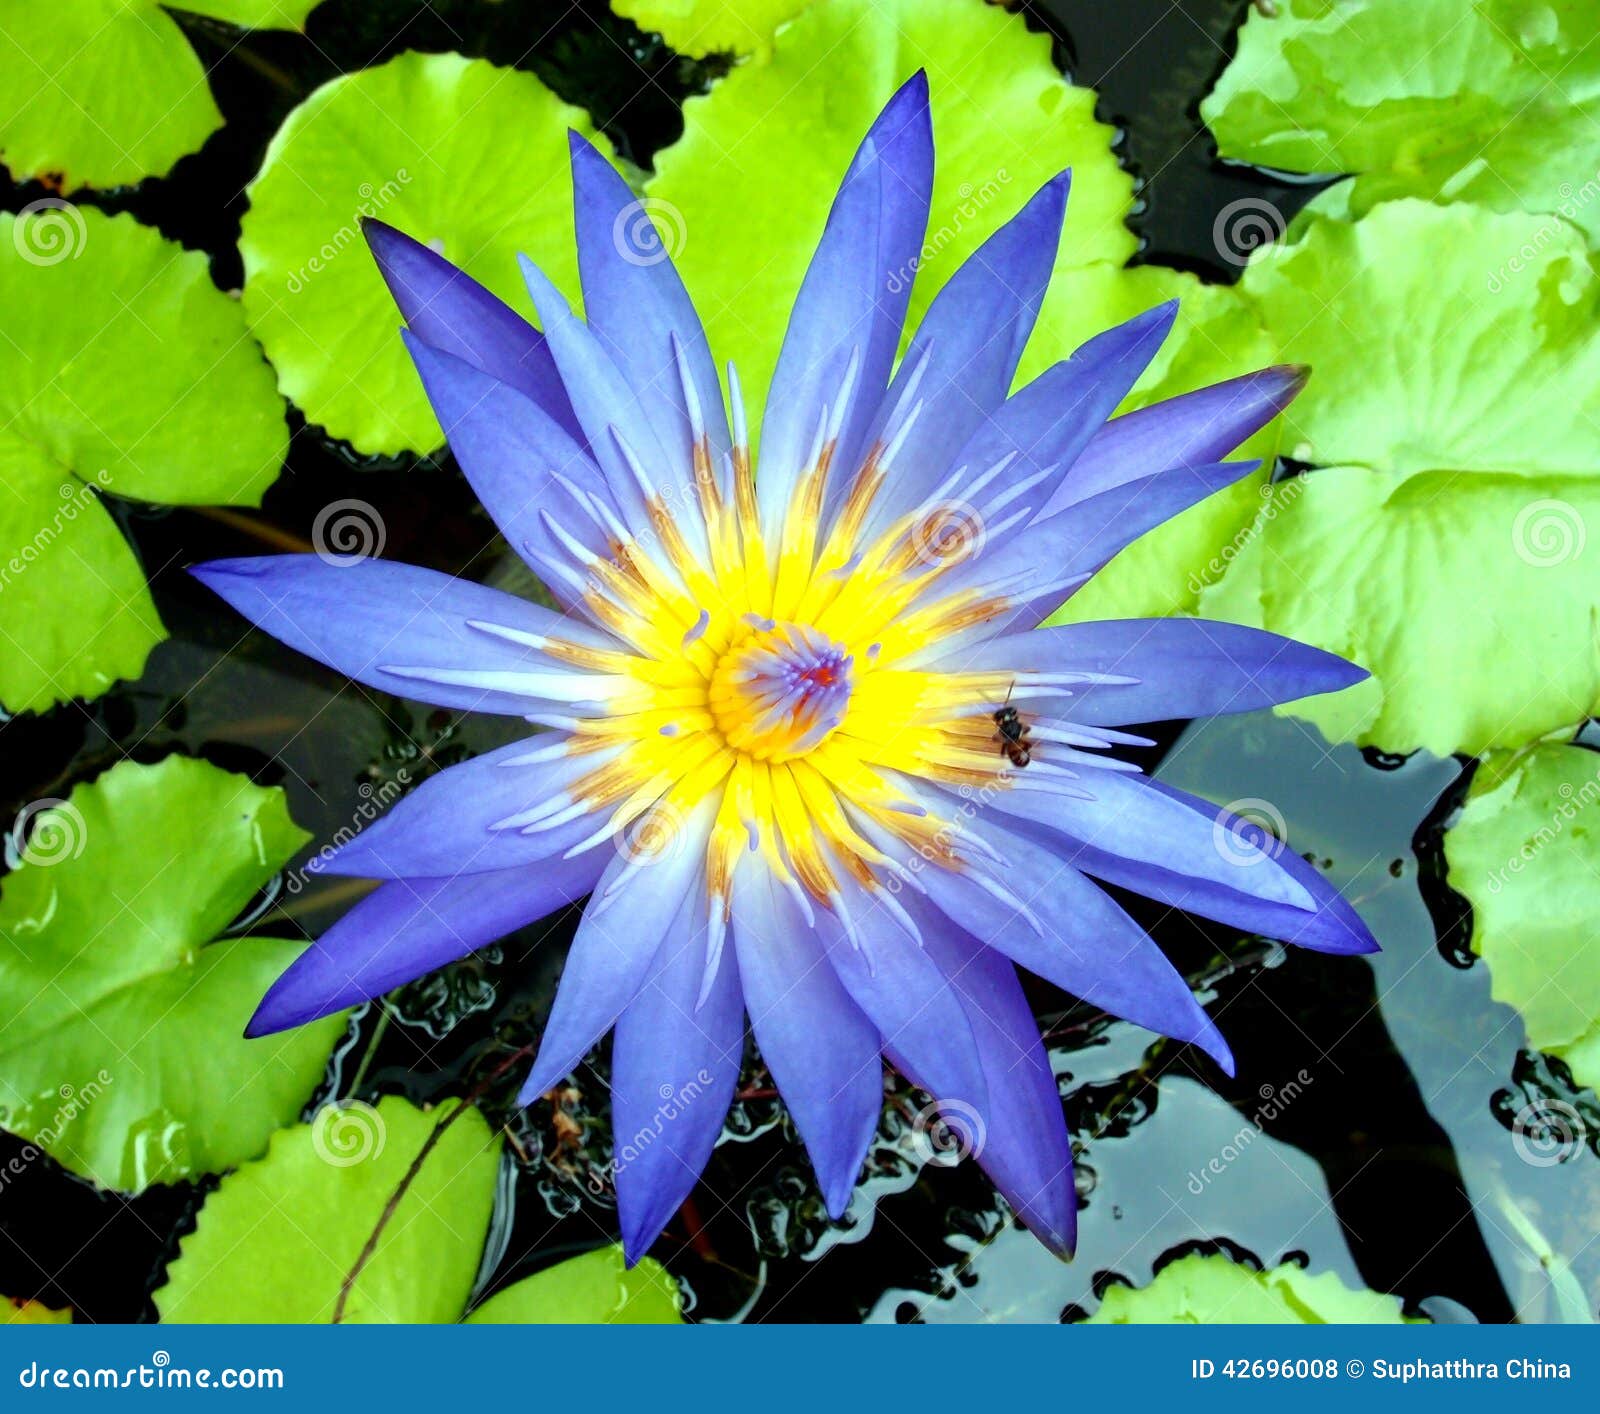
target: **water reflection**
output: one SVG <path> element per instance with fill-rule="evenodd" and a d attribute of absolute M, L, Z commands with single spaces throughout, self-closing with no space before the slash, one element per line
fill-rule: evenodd
<path fill-rule="evenodd" d="M 1570 1149 L 1564 1162 L 1530 1161 L 1514 1141 L 1509 1118 L 1527 1103 L 1550 1097 L 1592 1112 L 1594 1096 L 1572 1094 L 1526 1047 L 1520 1018 L 1490 998 L 1487 968 L 1462 962 L 1459 938 L 1441 945 L 1420 881 L 1437 877 L 1438 801 L 1460 784 L 1461 764 L 1423 756 L 1372 764 L 1352 747 L 1333 748 L 1301 723 L 1265 714 L 1200 723 L 1187 730 L 1158 772 L 1170 784 L 1219 800 L 1269 800 L 1287 823 L 1292 847 L 1314 856 L 1355 902 L 1385 947 L 1365 962 L 1286 952 L 1283 962 L 1220 985 L 1213 1009 L 1240 1054 L 1239 1080 L 1213 1090 L 1171 1073 L 1159 1080 L 1154 1107 L 1121 1137 L 1088 1138 L 1082 1161 L 1091 1181 L 1076 1263 L 1060 1267 L 1015 1228 L 948 1268 L 942 1294 L 890 1290 L 873 1306 L 872 1319 L 1054 1321 L 1075 1306 L 1093 1310 L 1097 1283 L 1110 1273 L 1142 1284 L 1160 1260 L 1189 1245 L 1216 1244 L 1271 1264 L 1299 1252 L 1313 1269 L 1401 1294 L 1411 1306 L 1442 1320 L 1588 1321 L 1600 1302 L 1600 1161 L 1590 1149 Z M 1138 1068 L 1148 1036 L 1117 1025 L 1100 1048 L 1054 1053 L 1072 1087 L 1109 1082 Z M 1303 1072 L 1311 1078 L 1270 1116 L 1262 1108 L 1263 1086 L 1285 1100 L 1285 1080 Z"/>

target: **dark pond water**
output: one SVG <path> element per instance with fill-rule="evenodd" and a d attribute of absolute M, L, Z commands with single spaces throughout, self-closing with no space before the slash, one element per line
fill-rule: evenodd
<path fill-rule="evenodd" d="M 1162 777 L 1220 800 L 1270 799 L 1289 823 L 1291 840 L 1355 898 L 1386 949 L 1372 962 L 1294 953 L 1130 902 L 1209 1001 L 1240 1057 L 1232 1082 L 1195 1054 L 1094 1014 L 1042 985 L 1034 991 L 1080 1148 L 1081 1252 L 1063 1265 L 1008 1222 L 976 1167 L 927 1162 L 907 1131 L 918 1102 L 904 1090 L 889 1103 L 867 1176 L 843 1225 L 828 1224 L 796 1143 L 754 1058 L 706 1179 L 657 1247 L 704 1320 L 1055 1321 L 1092 1308 L 1109 1278 L 1140 1282 L 1179 1252 L 1214 1249 L 1267 1263 L 1296 1259 L 1384 1291 L 1441 1320 L 1571 1319 L 1600 1282 L 1600 1256 L 1584 1247 L 1600 1221 L 1600 1162 L 1591 1154 L 1544 1169 L 1517 1160 L 1509 1117 L 1541 1093 L 1576 1103 L 1600 1134 L 1593 1103 L 1525 1050 L 1517 1016 L 1490 1000 L 1486 971 L 1466 958 L 1464 908 L 1443 886 L 1438 832 L 1466 784 L 1462 762 L 1373 760 L 1289 722 L 1255 717 L 1160 729 Z M 485 521 L 448 460 L 361 465 L 300 427 L 286 472 L 255 516 L 118 507 L 172 634 L 137 685 L 0 728 L 5 818 L 118 762 L 186 751 L 287 789 L 295 818 L 322 839 L 349 823 L 376 788 L 404 772 L 411 780 L 507 740 L 512 730 L 496 718 L 457 719 L 357 689 L 234 621 L 178 571 L 192 560 L 263 550 L 262 536 L 303 540 L 322 505 L 357 495 L 382 513 L 390 556 L 516 588 L 526 583 L 513 556 L 484 560 Z M 680 61 L 592 3 L 411 4 L 331 0 L 313 14 L 309 36 L 257 35 L 236 49 L 204 21 L 187 21 L 229 125 L 169 178 L 106 201 L 211 254 L 218 284 L 235 287 L 241 192 L 287 110 L 335 71 L 381 61 L 400 48 L 455 49 L 528 68 L 594 117 L 641 164 L 679 132 L 676 101 L 708 84 L 716 68 Z M 1124 129 L 1123 157 L 1145 183 L 1134 223 L 1148 257 L 1228 279 L 1210 236 L 1216 212 L 1243 194 L 1264 196 L 1290 214 L 1313 188 L 1217 163 L 1195 108 L 1222 63 L 1242 6 L 1225 0 L 1054 0 L 1028 19 L 1055 34 L 1062 67 L 1103 94 L 1102 115 Z M 424 1101 L 478 1087 L 500 1059 L 536 1037 L 572 924 L 558 917 L 357 1014 L 318 1097 L 398 1091 Z M 94 1320 L 150 1319 L 149 1294 L 204 1193 L 186 1185 L 123 1201 L 38 1163 L 8 1186 L 0 1207 L 0 1291 L 67 1304 Z M 562 1114 L 511 1109 L 515 1073 L 483 1089 L 480 1102 L 509 1132 L 502 1211 L 483 1279 L 498 1285 L 614 1234 L 603 1086 L 572 1091 Z M 253 931 L 314 935 L 356 898 L 361 885 L 324 879 L 298 893 L 279 889 Z M 0 183 L 0 202 L 13 209 L 41 193 Z M 1540 1244 L 1579 1256 L 1569 1268 L 1539 1261 Z M 652 74 L 642 90 L 618 45 Z"/>

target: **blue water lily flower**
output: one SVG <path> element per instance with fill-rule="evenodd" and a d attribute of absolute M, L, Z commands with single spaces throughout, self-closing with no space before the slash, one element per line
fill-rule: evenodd
<path fill-rule="evenodd" d="M 408 326 L 404 336 L 459 464 L 507 540 L 547 584 L 561 610 L 402 563 L 289 556 L 209 562 L 193 572 L 261 629 L 369 687 L 452 709 L 514 714 L 540 731 L 431 778 L 333 856 L 330 871 L 384 881 L 291 966 L 259 1006 L 252 1035 L 288 1028 L 373 997 L 589 895 L 522 1100 L 546 1094 L 610 1031 L 619 1218 L 630 1259 L 646 1249 L 694 1185 L 719 1135 L 742 1062 L 746 1021 L 804 1142 L 831 1215 L 845 1210 L 881 1111 L 883 1057 L 961 1118 L 978 1160 L 1030 1229 L 1057 1251 L 1074 1243 L 1071 1148 L 1057 1086 L 1016 970 L 1023 967 L 1100 1008 L 1232 1060 L 1179 973 L 1099 883 L 1122 887 L 1231 926 L 1334 953 L 1376 947 L 1354 910 L 1294 853 L 1210 804 L 1147 779 L 1110 750 L 1136 741 L 1121 725 L 1260 708 L 1355 683 L 1366 674 L 1328 653 L 1248 628 L 1183 619 L 1036 625 L 1134 538 L 1257 468 L 1222 458 L 1287 405 L 1303 371 L 1279 366 L 1112 419 L 1171 326 L 1171 304 L 1110 330 L 1011 394 L 1056 254 L 1069 177 L 1051 180 L 949 280 L 896 360 L 929 210 L 934 158 L 925 80 L 918 75 L 887 104 L 848 169 L 792 312 L 764 411 L 757 473 L 736 371 L 722 385 L 701 325 L 669 258 L 623 239 L 640 206 L 601 154 L 574 135 L 572 165 L 585 322 L 524 262 L 542 333 L 426 247 L 376 222 L 367 235 Z"/>

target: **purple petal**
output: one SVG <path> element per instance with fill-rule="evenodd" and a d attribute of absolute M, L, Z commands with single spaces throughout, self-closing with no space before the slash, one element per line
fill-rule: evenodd
<path fill-rule="evenodd" d="M 966 875 L 942 869 L 924 869 L 919 876 L 931 903 L 966 931 L 1030 971 L 1108 1013 L 1206 1050 L 1230 1076 L 1234 1066 L 1228 1046 L 1188 985 L 1149 936 L 1097 886 L 1061 859 L 1060 854 L 1019 832 L 1003 829 L 987 818 L 979 826 L 986 841 L 1007 861 L 1006 879 L 1032 917 L 1001 901 Z"/>
<path fill-rule="evenodd" d="M 763 414 L 758 494 L 763 522 L 775 544 L 796 478 L 804 471 L 824 406 L 835 410 L 853 356 L 861 358 L 854 395 L 845 413 L 832 465 L 852 472 L 860 460 L 867 430 L 889 378 L 907 311 L 916 263 L 926 230 L 933 175 L 933 155 L 926 75 L 919 72 L 896 93 L 870 129 L 846 174 L 793 307 Z"/>
<path fill-rule="evenodd" d="M 829 961 L 855 1002 L 878 1029 L 884 1049 L 913 1081 L 941 1101 L 983 1106 L 988 1094 L 978 1050 L 958 993 L 918 943 L 912 940 L 868 894 L 857 893 L 849 904 L 860 947 L 851 942 L 835 913 L 819 907 L 816 930 L 825 945 Z"/>
<path fill-rule="evenodd" d="M 1069 851 L 1054 851 L 1089 873 L 1149 894 L 1144 881 L 1162 880 L 1171 886 L 1202 880 L 1230 896 L 1241 893 L 1309 914 L 1315 906 L 1310 894 L 1275 864 L 1267 851 L 1242 841 L 1235 843 L 1217 823 L 1217 810 L 1202 816 L 1142 776 L 1084 768 L 1072 785 L 1092 794 L 1092 799 L 1068 798 L 1047 789 L 1044 778 L 1035 782 L 1027 771 L 1014 773 L 1013 788 L 992 793 L 987 802 L 991 808 L 1064 834 L 1094 852 L 1094 863 Z M 1129 880 L 1104 873 L 1099 866 L 1102 859 L 1115 859 L 1130 876 Z"/>
<path fill-rule="evenodd" d="M 764 865 L 754 863 L 735 872 L 733 933 L 746 1004 L 761 1054 L 805 1143 L 831 1218 L 839 1218 L 848 1206 L 883 1106 L 883 1081 L 878 1031 L 849 996 L 793 901 L 775 885 Z"/>
<path fill-rule="evenodd" d="M 970 1115 L 948 1112 L 945 1120 L 1033 1233 L 1054 1252 L 1069 1256 L 1075 1246 L 1077 1203 L 1071 1146 L 1059 1089 L 1034 1016 L 1011 964 L 960 930 L 934 928 L 926 938 L 930 956 L 950 978 L 960 996 L 979 1049 L 988 1085 L 988 1102 Z"/>
<path fill-rule="evenodd" d="M 1023 605 L 1009 620 L 995 620 L 989 633 L 1017 624 L 1030 626 L 1057 607 L 1067 594 L 1057 587 L 1064 579 L 1094 574 L 1130 542 L 1209 496 L 1255 472 L 1261 464 L 1256 460 L 1159 472 L 1115 488 L 1030 525 L 999 543 L 991 537 L 978 560 L 941 581 L 942 590 L 973 589 L 981 592 L 986 584 L 1005 582 L 1008 598 Z"/>
<path fill-rule="evenodd" d="M 1255 897 L 1213 896 L 1213 891 L 1202 885 L 1191 893 L 1176 895 L 1168 901 L 1190 912 L 1315 951 L 1362 954 L 1380 951 L 1380 946 L 1354 907 L 1318 870 L 1291 847 L 1271 842 L 1272 864 L 1313 898 L 1316 913 L 1308 920 L 1300 912 L 1285 910 Z M 1203 821 L 1220 822 L 1237 838 L 1250 844 L 1261 841 L 1262 829 L 1199 797 L 1178 790 L 1159 781 L 1149 781 L 1151 789 L 1184 806 Z"/>
<path fill-rule="evenodd" d="M 529 832 L 506 822 L 536 806 L 560 807 L 572 782 L 603 764 L 613 753 L 585 752 L 522 765 L 519 759 L 560 742 L 558 736 L 548 734 L 519 741 L 456 765 L 429 778 L 329 856 L 308 866 L 308 872 L 375 878 L 436 877 L 526 867 L 558 855 L 593 834 L 600 819 L 586 814 L 548 830 Z"/>
<path fill-rule="evenodd" d="M 1369 676 L 1366 671 L 1335 655 L 1271 633 L 1237 625 L 1197 619 L 1146 619 L 1090 622 L 1042 628 L 1004 636 L 945 654 L 946 666 L 963 670 L 999 670 L 1095 673 L 1136 678 L 1133 684 L 1075 684 L 1052 708 L 1079 725 L 1118 725 L 1250 711 L 1349 686 Z M 1051 700 L 1034 696 L 1029 706 Z"/>
<path fill-rule="evenodd" d="M 1228 455 L 1285 408 L 1305 385 L 1310 371 L 1300 365 L 1269 368 L 1133 411 L 1112 420 L 1098 431 L 1059 488 L 1046 511 L 1050 514 L 1148 474 L 1152 467 L 1169 468 L 1212 465 Z"/>
<path fill-rule="evenodd" d="M 1010 398 L 973 435 L 958 457 L 977 471 L 1012 453 L 1017 459 L 1007 476 L 1020 478 L 1051 467 L 1059 468 L 1062 477 L 1128 394 L 1166 340 L 1177 314 L 1177 299 L 1156 306 L 1086 341 L 1067 359 L 1050 367 Z"/>
<path fill-rule="evenodd" d="M 309 947 L 273 984 L 245 1030 L 252 1037 L 288 1029 L 370 999 L 471 952 L 585 895 L 593 886 L 603 862 L 596 851 L 571 861 L 558 861 L 536 870 L 518 869 L 446 879 L 415 879 L 385 883 L 356 905 Z"/>
<path fill-rule="evenodd" d="M 568 552 L 551 533 L 541 513 L 553 518 L 591 553 L 609 553 L 606 537 L 592 513 L 577 500 L 569 487 L 613 505 L 605 478 L 586 450 L 540 407 L 508 385 L 486 375 L 471 364 L 407 334 L 403 337 L 462 472 L 512 548 L 544 577 L 540 557 L 567 560 Z M 564 601 L 572 597 L 559 582 L 550 586 Z"/>
<path fill-rule="evenodd" d="M 705 846 L 716 805 L 711 800 L 679 828 L 678 842 L 653 862 L 632 865 L 623 854 L 613 852 L 576 933 L 532 1070 L 517 1100 L 525 1105 L 545 1093 L 574 1067 L 638 994 L 663 943 L 679 943 L 694 920 L 696 895 L 703 895 Z M 607 891 L 622 880 L 613 897 Z"/>
<path fill-rule="evenodd" d="M 720 473 L 729 440 L 721 387 L 700 320 L 672 263 L 666 241 L 651 226 L 648 206 L 637 198 L 613 166 L 592 144 L 575 132 L 570 134 L 577 240 L 585 313 L 590 327 L 636 395 L 664 451 L 678 461 L 685 475 L 693 477 L 693 436 L 673 341 L 681 352 L 697 397 L 703 431 L 709 438 L 710 468 Z M 646 245 L 640 238 L 641 222 L 654 245 Z"/>
<path fill-rule="evenodd" d="M 577 684 L 581 676 L 542 655 L 472 626 L 473 622 L 496 624 L 521 633 L 572 638 L 584 630 L 535 604 L 490 588 L 419 567 L 373 559 L 335 565 L 316 555 L 284 555 L 215 561 L 191 567 L 189 571 L 263 631 L 354 680 L 395 695 L 456 709 L 522 715 L 551 699 L 537 687 L 559 692 L 561 680 Z M 517 675 L 518 689 L 440 681 L 425 673 L 456 674 L 473 671 Z"/>
<path fill-rule="evenodd" d="M 668 458 L 641 403 L 605 344 L 577 317 L 551 282 L 527 257 L 521 257 L 523 274 L 577 416 L 626 527 L 645 541 L 654 536 L 650 502 L 658 497 L 693 547 L 705 555 L 705 531 L 688 461 L 681 457 Z"/>
<path fill-rule="evenodd" d="M 467 362 L 533 400 L 570 435 L 578 436 L 578 424 L 543 336 L 533 326 L 476 281 L 431 249 L 381 221 L 366 219 L 361 225 L 377 264 L 410 330 L 422 341 Z"/>
<path fill-rule="evenodd" d="M 1094 801 L 1060 800 L 1039 792 L 1014 790 L 999 793 L 990 804 L 1052 832 L 1051 851 L 1096 878 L 1214 920 L 1319 951 L 1370 952 L 1378 947 L 1357 915 L 1330 885 L 1290 848 L 1268 841 L 1270 848 L 1262 848 L 1262 831 L 1242 826 L 1229 812 L 1144 777 L 1092 770 L 1079 783 L 1096 795 Z"/>
<path fill-rule="evenodd" d="M 731 949 L 723 949 L 717 961 L 717 971 L 702 1004 L 699 1000 L 706 963 L 703 899 L 696 927 L 668 940 L 658 953 L 650 978 L 617 1020 L 612 1053 L 612 1125 L 619 1215 L 626 1261 L 631 1265 L 645 1253 L 696 1183 L 722 1129 L 741 1067 L 744 1030 L 738 969 Z"/>
<path fill-rule="evenodd" d="M 863 543 L 923 502 L 946 477 L 969 438 L 1006 400 L 1024 347 L 1034 327 L 1058 248 L 1071 174 L 1065 172 L 1045 185 L 1022 209 L 969 257 L 937 294 L 911 342 L 877 418 L 869 442 L 884 439 L 889 411 L 898 408 L 914 375 L 917 379 L 914 400 L 926 405 L 898 449 L 893 472 L 878 495 L 861 535 Z M 840 502 L 850 489 L 851 477 L 836 477 L 833 500 Z M 971 463 L 975 475 L 997 458 L 982 452 Z"/>

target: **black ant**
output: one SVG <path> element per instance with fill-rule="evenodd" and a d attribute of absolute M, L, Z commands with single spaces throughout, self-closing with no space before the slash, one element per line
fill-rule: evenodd
<path fill-rule="evenodd" d="M 992 714 L 997 727 L 997 732 L 994 739 L 999 741 L 1001 753 L 1007 757 L 1013 766 L 1020 769 L 1026 767 L 1031 762 L 1031 745 L 1028 738 L 1029 728 L 1021 719 L 1016 708 L 1009 705 L 1011 694 L 1015 685 L 1014 680 L 1004 705 Z"/>

